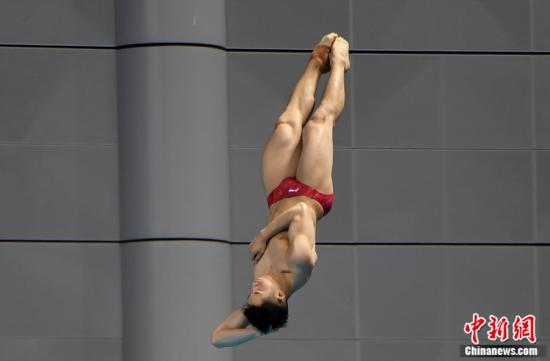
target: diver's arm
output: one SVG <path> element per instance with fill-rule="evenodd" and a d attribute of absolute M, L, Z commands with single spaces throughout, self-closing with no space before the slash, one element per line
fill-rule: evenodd
<path fill-rule="evenodd" d="M 288 229 L 295 216 L 302 214 L 307 206 L 304 202 L 299 202 L 282 213 L 273 219 L 267 226 L 262 229 L 256 238 L 257 241 L 262 242 L 266 242 L 270 239 L 275 235 L 283 231 Z"/>
<path fill-rule="evenodd" d="M 277 234 L 288 229 L 297 216 L 303 213 L 307 206 L 304 202 L 299 202 L 276 217 L 265 227 L 258 233 L 254 240 L 249 243 L 249 252 L 251 260 L 257 264 L 262 257 L 267 247 L 267 245 L 270 239 Z"/>
<path fill-rule="evenodd" d="M 301 264 L 305 262 L 315 264 L 317 260 L 315 249 L 316 226 L 312 216 L 307 213 L 312 211 L 307 205 L 302 204 L 301 212 L 294 216 L 292 223 L 290 225 L 288 232 L 289 245 L 288 252 L 289 259 L 295 264 Z"/>
<path fill-rule="evenodd" d="M 246 327 L 249 323 L 241 308 L 239 308 L 230 313 L 228 317 L 214 329 L 211 335 L 211 344 L 218 348 L 235 346 L 253 339 L 261 335 L 261 334 L 254 326 Z"/>

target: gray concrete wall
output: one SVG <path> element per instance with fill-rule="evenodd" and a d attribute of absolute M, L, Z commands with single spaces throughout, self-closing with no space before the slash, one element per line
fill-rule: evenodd
<path fill-rule="evenodd" d="M 0 360 L 55 360 L 118 361 L 122 360 L 122 326 L 119 229 L 117 112 L 116 91 L 116 51 L 112 47 L 115 43 L 113 0 L 86 1 L 68 0 L 42 1 L 2 1 L 0 15 L 0 245 Z"/>
<path fill-rule="evenodd" d="M 508 315 L 534 313 L 537 317 L 537 336 L 546 346 L 550 338 L 550 248 L 550 216 L 550 30 L 546 17 L 550 7 L 545 0 L 423 1 L 302 1 L 136 1 L 29 0 L 4 2 L 0 16 L 0 167 L 0 285 L 0 360 L 254 360 L 258 359 L 345 360 L 459 360 L 459 346 L 469 340 L 461 329 L 472 313 Z M 308 57 L 307 52 L 324 32 L 337 31 L 350 40 L 353 68 L 346 76 L 346 108 L 335 130 L 335 203 L 330 215 L 318 224 L 318 264 L 309 283 L 291 300 L 289 326 L 281 331 L 227 351 L 209 346 L 208 333 L 225 314 L 242 303 L 252 278 L 245 245 L 267 221 L 268 211 L 260 180 L 260 151 Z"/>

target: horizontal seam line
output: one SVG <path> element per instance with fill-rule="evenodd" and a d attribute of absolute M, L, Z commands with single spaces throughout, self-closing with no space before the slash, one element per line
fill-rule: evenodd
<path fill-rule="evenodd" d="M 189 46 L 204 47 L 222 50 L 229 52 L 275 52 L 298 53 L 310 53 L 311 49 L 266 48 L 247 48 L 229 47 L 211 44 L 182 42 L 157 42 L 153 43 L 140 43 L 120 45 L 72 45 L 50 44 L 0 44 L 1 47 L 38 48 L 67 49 L 81 49 L 114 50 L 145 47 L 178 46 Z M 550 55 L 550 51 L 533 51 L 529 50 L 521 51 L 501 51 L 471 50 L 400 50 L 366 49 L 356 50 L 352 49 L 348 52 L 352 54 L 466 54 L 479 55 L 483 54 L 490 55 Z"/>
<path fill-rule="evenodd" d="M 489 151 L 528 151 L 539 150 L 543 151 L 550 150 L 550 148 L 537 148 L 539 147 L 531 148 L 446 148 L 424 147 L 341 147 L 335 146 L 334 149 L 345 150 L 430 150 L 453 151 L 468 151 L 472 150 Z M 229 148 L 230 150 L 251 149 L 263 149 L 263 147 L 257 146 L 230 146 Z"/>
<path fill-rule="evenodd" d="M 0 146 L 108 146 L 110 147 L 114 146 L 118 146 L 118 143 L 91 143 L 93 142 L 88 143 L 84 142 L 80 143 L 79 142 L 71 143 L 47 143 L 25 142 L 10 142 L 0 141 Z"/>
<path fill-rule="evenodd" d="M 57 340 L 61 340 L 65 339 L 70 340 L 120 340 L 124 338 L 122 336 L 112 337 L 88 337 L 84 336 L 80 337 L 66 337 L 62 336 L 58 337 L 38 336 L 32 337 L 18 337 L 2 336 L 1 338 L 0 336 L 0 341 L 5 340 L 47 340 L 52 339 Z"/>
<path fill-rule="evenodd" d="M 375 246 L 401 246 L 405 245 L 416 246 L 513 246 L 517 247 L 540 246 L 550 246 L 550 241 L 546 243 L 538 242 L 530 242 L 522 243 L 512 242 L 508 243 L 500 242 L 456 242 L 452 243 L 434 242 L 316 242 L 317 247 L 325 245 L 336 246 L 370 245 Z M 188 241 L 211 242 L 240 245 L 248 245 L 249 242 L 232 241 L 206 238 L 169 237 L 163 238 L 146 238 L 123 240 L 107 240 L 103 241 L 93 240 L 48 240 L 32 239 L 34 240 L 1 239 L 0 243 L 6 243 L 10 242 L 19 243 L 30 242 L 53 243 L 127 243 L 138 242 L 161 241 Z"/>

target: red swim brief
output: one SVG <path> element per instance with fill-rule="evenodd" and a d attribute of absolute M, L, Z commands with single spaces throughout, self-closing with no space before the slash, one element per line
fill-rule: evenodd
<path fill-rule="evenodd" d="M 318 192 L 315 188 L 303 183 L 292 177 L 284 178 L 279 185 L 268 195 L 267 200 L 268 206 L 270 206 L 274 203 L 282 199 L 302 195 L 307 196 L 317 201 L 322 205 L 325 215 L 329 212 L 333 204 L 334 194 L 326 194 Z"/>

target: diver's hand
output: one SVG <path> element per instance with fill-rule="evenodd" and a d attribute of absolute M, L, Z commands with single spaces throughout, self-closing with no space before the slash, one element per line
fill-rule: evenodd
<path fill-rule="evenodd" d="M 263 232 L 260 232 L 256 237 L 256 238 L 249 243 L 249 252 L 251 260 L 255 264 L 259 262 L 265 251 L 267 246 L 267 240 L 266 242 L 264 235 L 263 237 Z"/>

